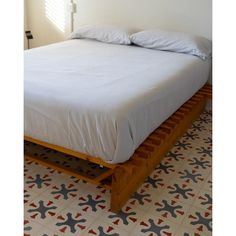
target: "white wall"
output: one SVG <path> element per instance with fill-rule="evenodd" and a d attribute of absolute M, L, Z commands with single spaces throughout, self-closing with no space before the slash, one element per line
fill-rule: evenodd
<path fill-rule="evenodd" d="M 77 19 L 75 23 L 76 26 L 89 23 L 113 23 L 123 25 L 134 26 L 140 28 L 152 28 L 159 27 L 164 29 L 179 30 L 196 34 L 211 38 L 212 32 L 212 0 L 74 0 L 77 1 L 78 7 Z"/>
<path fill-rule="evenodd" d="M 65 40 L 66 38 L 70 32 L 70 16 L 68 15 L 67 19 L 65 32 L 61 32 L 55 25 L 46 15 L 46 11 L 45 6 L 46 0 L 25 0 L 26 13 L 27 17 L 27 28 L 32 32 L 34 39 L 30 41 L 30 47 L 36 47 L 53 43 Z M 54 1 L 63 1 L 61 0 L 51 0 Z M 64 0 L 65 2 L 69 2 L 69 0 Z"/>
<path fill-rule="evenodd" d="M 79 25 L 91 23 L 99 23 L 114 24 L 137 27 L 138 28 L 153 28 L 157 27 L 165 29 L 186 31 L 192 33 L 204 36 L 208 38 L 212 38 L 212 0 L 74 0 L 77 4 L 77 13 L 75 17 L 74 25 L 75 29 Z M 68 14 L 66 32 L 62 33 L 45 15 L 45 0 L 25 0 L 26 4 L 28 29 L 32 31 L 34 38 L 31 42 L 31 46 L 34 47 L 48 44 L 60 41 L 65 40 L 70 32 L 70 17 Z M 54 1 L 63 1 L 61 0 L 51 0 Z M 63 0 L 69 2 L 71 0 Z"/>
<path fill-rule="evenodd" d="M 26 0 L 24 0 L 24 31 L 28 30 L 28 22 L 27 11 Z M 25 32 L 24 34 L 24 49 L 27 49 L 27 39 L 25 35 Z"/>

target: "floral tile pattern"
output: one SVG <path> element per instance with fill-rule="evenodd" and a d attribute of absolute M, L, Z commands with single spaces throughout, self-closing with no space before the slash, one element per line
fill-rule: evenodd
<path fill-rule="evenodd" d="M 60 236 L 64 235 L 89 236 L 124 236 L 128 235 L 169 236 L 205 236 L 212 235 L 212 111 L 207 108 L 177 142 L 156 168 L 128 201 L 119 214 L 110 213 L 109 191 L 69 176 L 49 168 L 44 167 L 31 161 L 25 161 L 24 170 L 24 201 L 25 209 L 24 236 Z M 66 156 L 66 161 L 62 160 L 63 154 L 45 148 L 41 149 L 26 142 L 25 149 L 33 148 L 35 153 L 46 159 L 50 156 L 54 157 L 57 162 L 63 165 L 79 169 L 85 163 Z M 91 164 L 82 169 L 86 174 L 93 173 L 101 173 L 103 169 Z"/>

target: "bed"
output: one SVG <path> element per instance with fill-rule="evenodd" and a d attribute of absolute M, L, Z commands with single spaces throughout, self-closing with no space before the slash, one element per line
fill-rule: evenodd
<path fill-rule="evenodd" d="M 204 61 L 195 56 L 179 53 L 147 49 L 131 45 L 115 45 L 85 39 L 67 41 L 33 49 L 25 52 L 25 101 L 24 118 L 25 140 L 58 150 L 103 166 L 108 169 L 101 175 L 89 181 L 111 189 L 111 210 L 115 212 L 119 211 L 128 198 L 156 165 L 181 133 L 201 111 L 203 107 L 208 88 L 200 89 L 206 84 L 211 64 L 208 60 Z M 80 175 L 56 166 L 60 170 L 83 179 Z M 130 178 L 130 186 L 124 187 L 126 179 Z M 39 162 L 43 162 L 37 159 L 30 157 Z M 48 162 L 47 166 L 54 166 Z M 110 177 L 110 184 L 106 183 Z"/>

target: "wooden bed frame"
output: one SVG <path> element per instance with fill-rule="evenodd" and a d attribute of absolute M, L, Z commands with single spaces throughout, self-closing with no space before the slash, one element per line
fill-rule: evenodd
<path fill-rule="evenodd" d="M 106 167 L 106 171 L 95 177 L 89 177 L 77 172 L 70 168 L 62 166 L 51 161 L 47 160 L 43 160 L 36 156 L 25 154 L 25 158 L 55 169 L 64 173 L 103 187 L 111 190 L 110 207 L 112 212 L 118 213 L 122 207 L 155 168 L 168 151 L 170 150 L 179 137 L 183 135 L 192 122 L 197 118 L 204 108 L 207 99 L 211 99 L 212 93 L 212 89 L 211 85 L 206 85 L 199 90 L 196 94 L 185 103 L 170 117 L 152 133 L 149 136 L 137 149 L 131 158 L 127 162 L 120 164 L 109 164 L 97 158 L 90 156 L 55 145 L 51 144 L 28 137 L 24 137 L 25 140 L 75 157 Z"/>

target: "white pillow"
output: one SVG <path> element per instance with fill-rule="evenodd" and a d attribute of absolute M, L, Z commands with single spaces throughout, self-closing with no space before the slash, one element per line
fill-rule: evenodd
<path fill-rule="evenodd" d="M 147 48 L 153 49 L 170 51 L 184 53 L 198 56 L 202 59 L 205 60 L 211 57 L 211 52 L 212 52 L 211 48 L 212 46 L 211 41 L 203 37 L 192 35 L 186 33 L 176 32 L 170 32 L 157 29 L 155 30 L 147 30 L 143 31 L 133 34 L 130 38 L 133 43 L 140 46 Z"/>
<path fill-rule="evenodd" d="M 80 27 L 71 34 L 69 38 L 72 39 L 82 39 L 80 38 L 87 39 L 92 39 L 103 42 L 107 43 L 118 44 L 124 44 L 128 45 L 131 44 L 130 37 L 131 34 L 135 32 L 134 30 L 116 27 L 117 26 L 101 25 L 86 25 L 88 26 L 84 26 Z"/>

